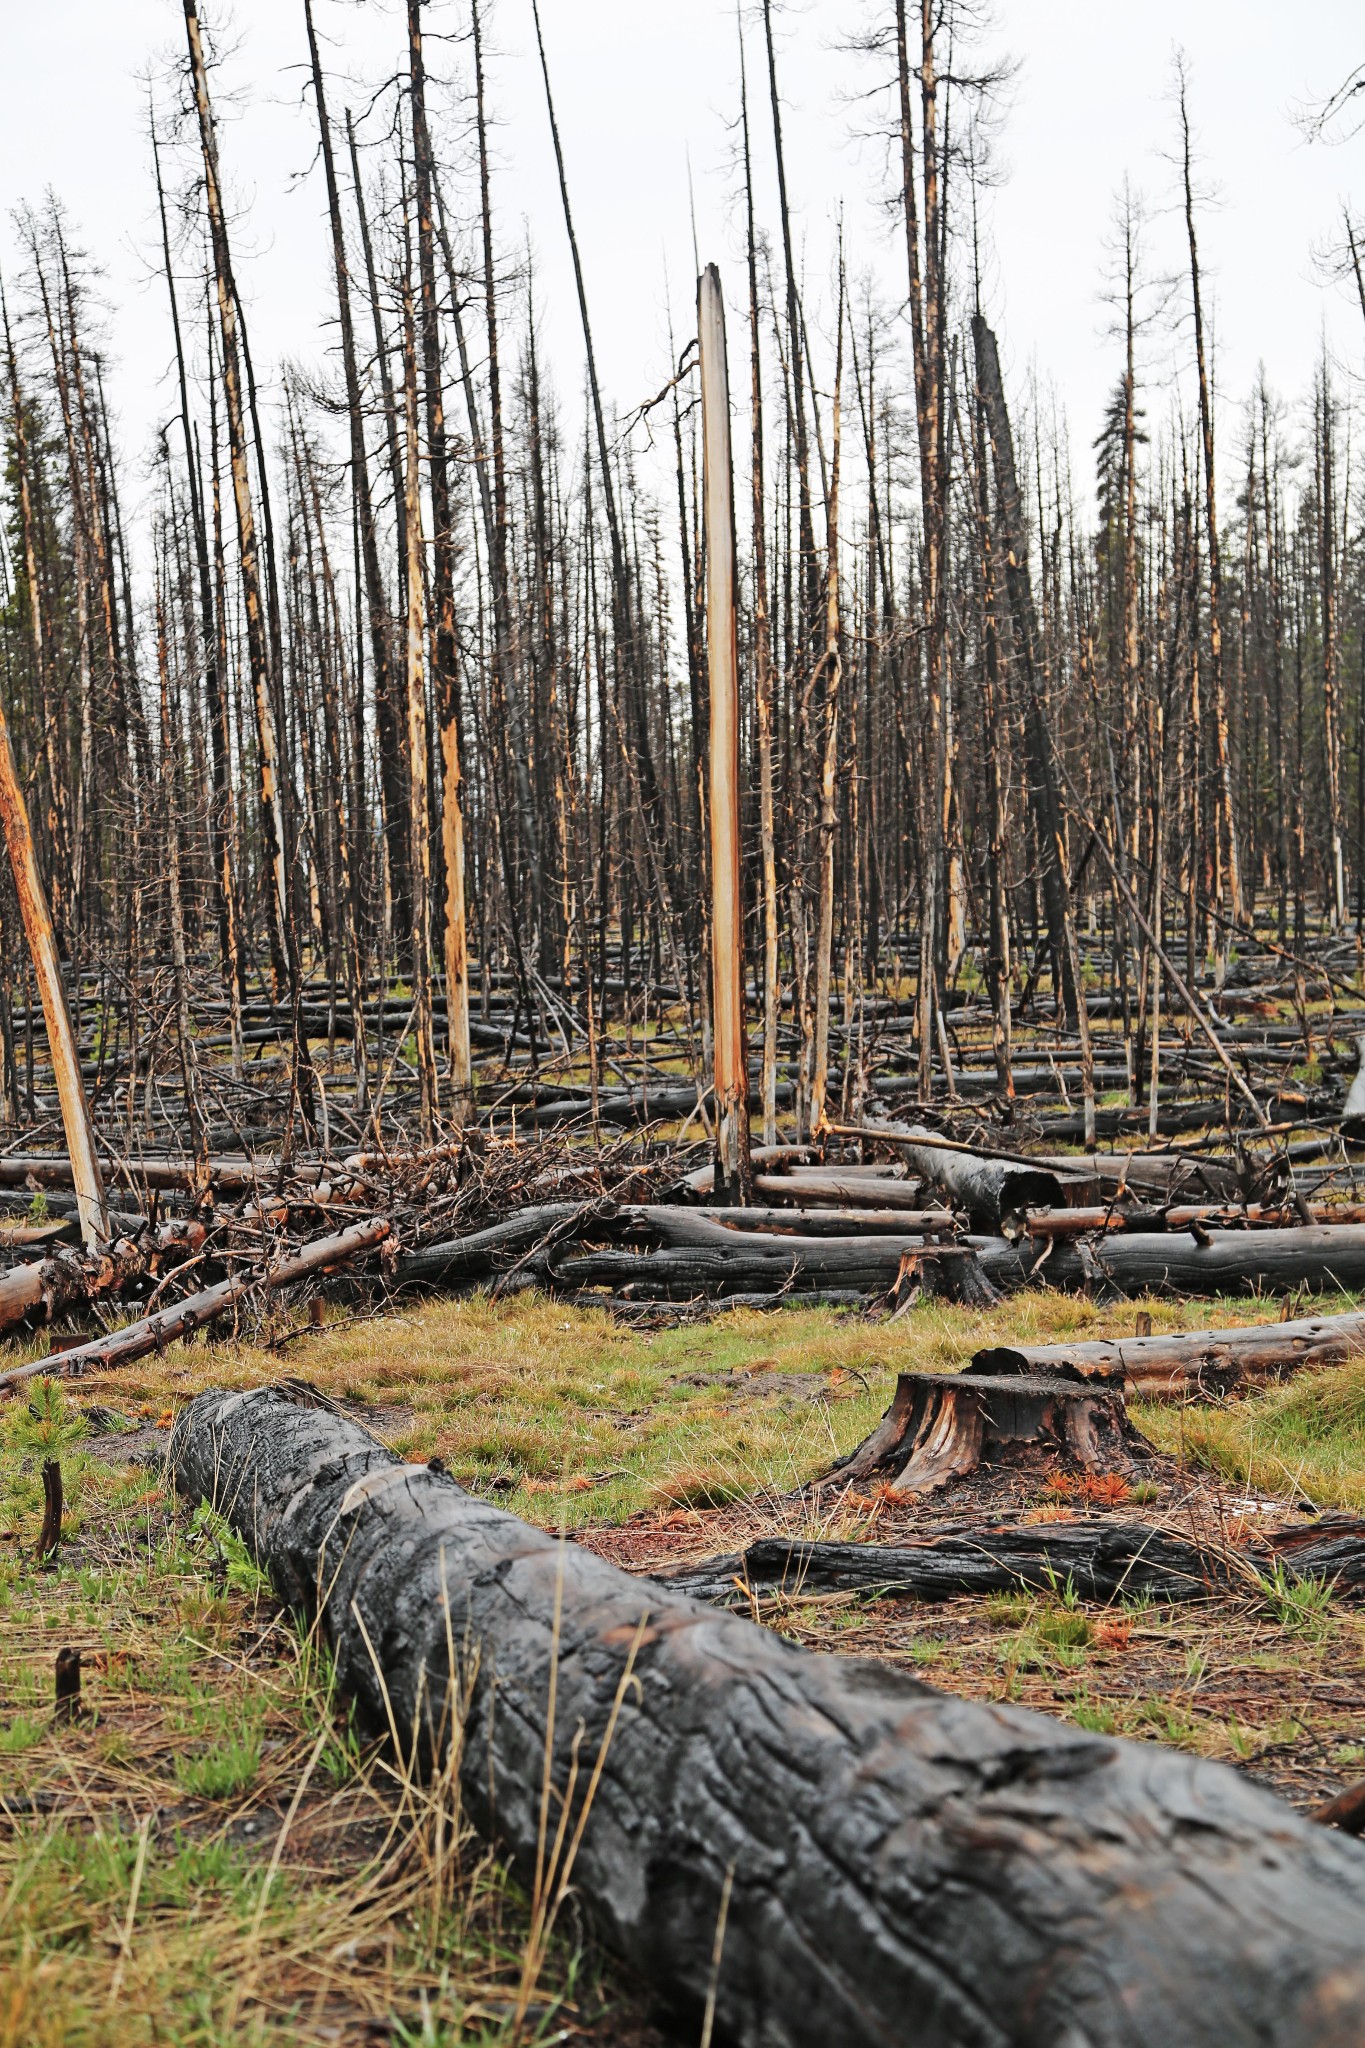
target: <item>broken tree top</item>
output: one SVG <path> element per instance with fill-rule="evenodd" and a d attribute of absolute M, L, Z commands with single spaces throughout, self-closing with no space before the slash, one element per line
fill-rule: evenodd
<path fill-rule="evenodd" d="M 1227 1768 L 1160 1748 L 1098 1736 L 1021 1709 L 956 1700 L 883 1663 L 804 1652 L 751 1622 L 635 1577 L 464 1492 L 443 1472 L 404 1464 L 352 1422 L 262 1390 L 200 1396 L 177 1422 L 170 1458 L 181 1491 L 217 1501 L 292 1606 L 319 1619 L 364 1725 L 438 1751 L 459 1666 L 470 1684 L 460 1769 L 469 1814 L 527 1870 L 535 1864 L 547 1748 L 556 1787 L 578 1766 L 569 1827 L 600 1764 L 572 1878 L 576 1893 L 604 1936 L 695 2023 L 713 1987 L 718 2037 L 751 2048 L 1149 2048 L 1358 2048 L 1365 2001 L 1365 1848 L 1310 1824 Z"/>

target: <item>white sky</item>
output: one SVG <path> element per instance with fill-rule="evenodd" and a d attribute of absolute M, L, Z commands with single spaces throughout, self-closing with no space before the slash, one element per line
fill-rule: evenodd
<path fill-rule="evenodd" d="M 1345 0 L 1303 0 L 1291 19 L 1283 0 L 1152 0 L 1137 8 L 1107 0 L 999 0 L 994 46 L 1021 61 L 1000 151 L 1008 179 L 987 204 L 989 306 L 1015 378 L 1033 369 L 1065 410 L 1082 486 L 1101 407 L 1120 366 L 1099 294 L 1111 200 L 1126 172 L 1159 209 L 1171 201 L 1170 55 L 1178 39 L 1190 56 L 1192 104 L 1205 177 L 1220 197 L 1201 222 L 1202 253 L 1213 298 L 1220 394 L 1229 409 L 1245 395 L 1263 358 L 1273 386 L 1291 401 L 1305 392 L 1324 332 L 1345 372 L 1365 366 L 1365 327 L 1353 299 L 1315 279 L 1311 251 L 1365 181 L 1365 141 L 1309 148 L 1290 120 L 1295 103 L 1331 90 L 1365 53 L 1359 10 Z M 692 333 L 689 164 L 701 258 L 719 260 L 736 311 L 744 296 L 731 134 L 738 103 L 734 0 L 541 0 L 604 384 L 623 410 L 655 391 L 668 373 L 668 279 L 679 341 Z M 112 312 L 113 390 L 125 450 L 139 474 L 154 422 L 173 411 L 164 291 L 147 266 L 156 249 L 142 75 L 148 62 L 184 46 L 178 0 L 64 0 L 58 13 L 31 0 L 0 0 L 5 112 L 0 130 L 0 263 L 10 276 L 18 259 L 8 209 L 56 188 L 85 247 L 103 261 Z M 235 235 L 258 367 L 321 354 L 331 290 L 311 103 L 304 95 L 302 0 L 234 0 L 230 59 L 220 75 L 225 169 L 238 202 L 250 206 Z M 903 246 L 881 210 L 882 152 L 850 138 L 870 72 L 839 41 L 890 10 L 889 0 L 807 0 L 784 9 L 779 54 L 791 193 L 813 283 L 828 277 L 833 225 L 842 207 L 852 269 L 875 271 L 888 297 L 900 290 Z M 500 122 L 495 196 L 504 251 L 530 233 L 537 255 L 545 353 L 575 425 L 582 357 L 527 0 L 497 0 L 489 20 L 491 91 Z M 397 0 L 316 0 L 335 117 L 404 58 L 403 18 Z M 750 89 L 763 218 L 776 230 L 760 35 L 749 31 Z M 1158 416 L 1174 375 L 1186 375 L 1188 345 L 1177 337 L 1151 352 L 1149 409 Z M 429 0 L 428 61 L 433 73 L 452 66 L 438 33 L 464 25 L 462 0 Z M 1153 258 L 1172 267 L 1183 261 L 1183 223 L 1168 210 L 1153 221 Z"/>

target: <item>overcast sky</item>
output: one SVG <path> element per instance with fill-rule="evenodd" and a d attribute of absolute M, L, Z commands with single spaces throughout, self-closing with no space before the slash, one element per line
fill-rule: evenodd
<path fill-rule="evenodd" d="M 992 47 L 1019 62 L 999 147 L 1002 182 L 987 203 L 988 297 L 1012 377 L 1034 372 L 1065 410 L 1082 483 L 1089 479 L 1089 446 L 1121 360 L 1101 300 L 1105 239 L 1115 193 L 1126 174 L 1152 203 L 1155 263 L 1183 262 L 1183 223 L 1171 212 L 1174 117 L 1169 94 L 1173 47 L 1185 46 L 1203 178 L 1218 196 L 1200 221 L 1225 406 L 1245 396 L 1263 359 L 1272 384 L 1291 402 L 1306 390 L 1324 334 L 1346 376 L 1365 366 L 1365 324 L 1352 298 L 1316 278 L 1311 252 L 1365 181 L 1365 141 L 1310 148 L 1292 122 L 1295 106 L 1331 90 L 1365 55 L 1360 8 L 1340 0 L 1246 0 L 1149 0 L 1137 8 L 1104 0 L 1000 0 Z M 623 410 L 655 391 L 667 373 L 670 307 L 678 340 L 692 334 L 693 207 L 701 260 L 720 260 L 732 308 L 744 303 L 732 136 L 739 92 L 734 0 L 541 0 L 604 383 Z M 144 71 L 184 45 L 178 0 L 64 0 L 58 14 L 32 0 L 0 0 L 5 83 L 0 139 L 0 263 L 12 274 L 17 252 L 8 210 L 55 187 L 84 245 L 105 265 L 120 436 L 136 467 L 157 421 L 172 411 L 164 292 L 147 271 L 154 247 Z M 236 0 L 231 11 L 211 8 L 231 52 L 220 76 L 225 172 L 244 215 L 236 231 L 257 363 L 320 358 L 330 290 L 313 117 L 304 92 L 302 0 Z M 852 269 L 874 273 L 888 300 L 900 292 L 904 258 L 883 206 L 886 181 L 881 146 L 864 138 L 869 66 L 840 46 L 852 30 L 890 13 L 889 0 L 811 0 L 782 8 L 779 55 L 792 201 L 813 287 L 823 287 L 840 210 Z M 503 249 L 534 244 L 545 347 L 561 392 L 577 414 L 581 355 L 528 0 L 490 0 L 491 90 L 499 121 L 495 196 Z M 403 56 L 402 9 L 391 0 L 315 0 L 337 116 L 348 99 L 358 109 Z M 770 130 L 761 96 L 761 43 L 750 33 L 750 75 L 762 211 L 773 228 Z M 427 6 L 429 68 L 448 73 L 464 60 L 438 37 L 464 27 L 464 0 Z M 1187 367 L 1188 345 L 1178 335 L 1150 352 L 1151 411 Z"/>

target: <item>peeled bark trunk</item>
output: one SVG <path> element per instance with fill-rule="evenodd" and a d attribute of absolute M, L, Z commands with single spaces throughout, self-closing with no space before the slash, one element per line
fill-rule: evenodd
<path fill-rule="evenodd" d="M 458 1718 L 466 1810 L 529 1874 L 537 1867 L 545 1781 L 568 1790 L 573 1889 L 607 1940 L 693 2020 L 713 1992 L 717 2035 L 749 2048 L 886 2048 L 913 2030 L 918 2048 L 985 2048 L 1086 2042 L 1088 2048 L 1355 2048 L 1364 1993 L 1365 1855 L 1219 1764 L 1085 1732 L 1017 1708 L 955 1700 L 882 1663 L 806 1653 L 751 1623 L 638 1579 L 463 1492 L 442 1471 L 403 1465 L 356 1425 L 267 1391 L 196 1399 L 176 1427 L 170 1461 L 182 1492 L 218 1503 L 291 1605 L 309 1614 L 326 1587 L 320 1625 L 365 1729 L 394 1732 L 429 1762 Z"/>

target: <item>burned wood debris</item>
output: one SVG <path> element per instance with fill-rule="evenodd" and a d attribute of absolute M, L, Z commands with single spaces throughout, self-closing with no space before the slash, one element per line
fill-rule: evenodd
<path fill-rule="evenodd" d="M 1099 2048 L 1160 2041 L 1174 2047 L 1348 2048 L 1365 1994 L 1359 1938 L 1365 1883 L 1360 1851 L 1218 1764 L 1091 1733 L 1012 1706 L 956 1700 L 883 1663 L 805 1653 L 749 1621 L 618 1569 L 463 1492 L 443 1471 L 402 1463 L 353 1423 L 265 1391 L 199 1397 L 178 1421 L 170 1452 L 177 1486 L 220 1507 L 289 1602 L 323 1632 L 362 1722 L 429 1766 L 444 1756 L 456 1727 L 466 1810 L 529 1872 L 543 1843 L 542 1784 L 561 1794 L 575 1891 L 597 1928 L 678 2010 L 695 2018 L 711 1997 L 717 2026 L 743 2048 L 877 2044 L 903 2037 L 908 2012 L 926 2041 L 1084 2040 Z"/>

